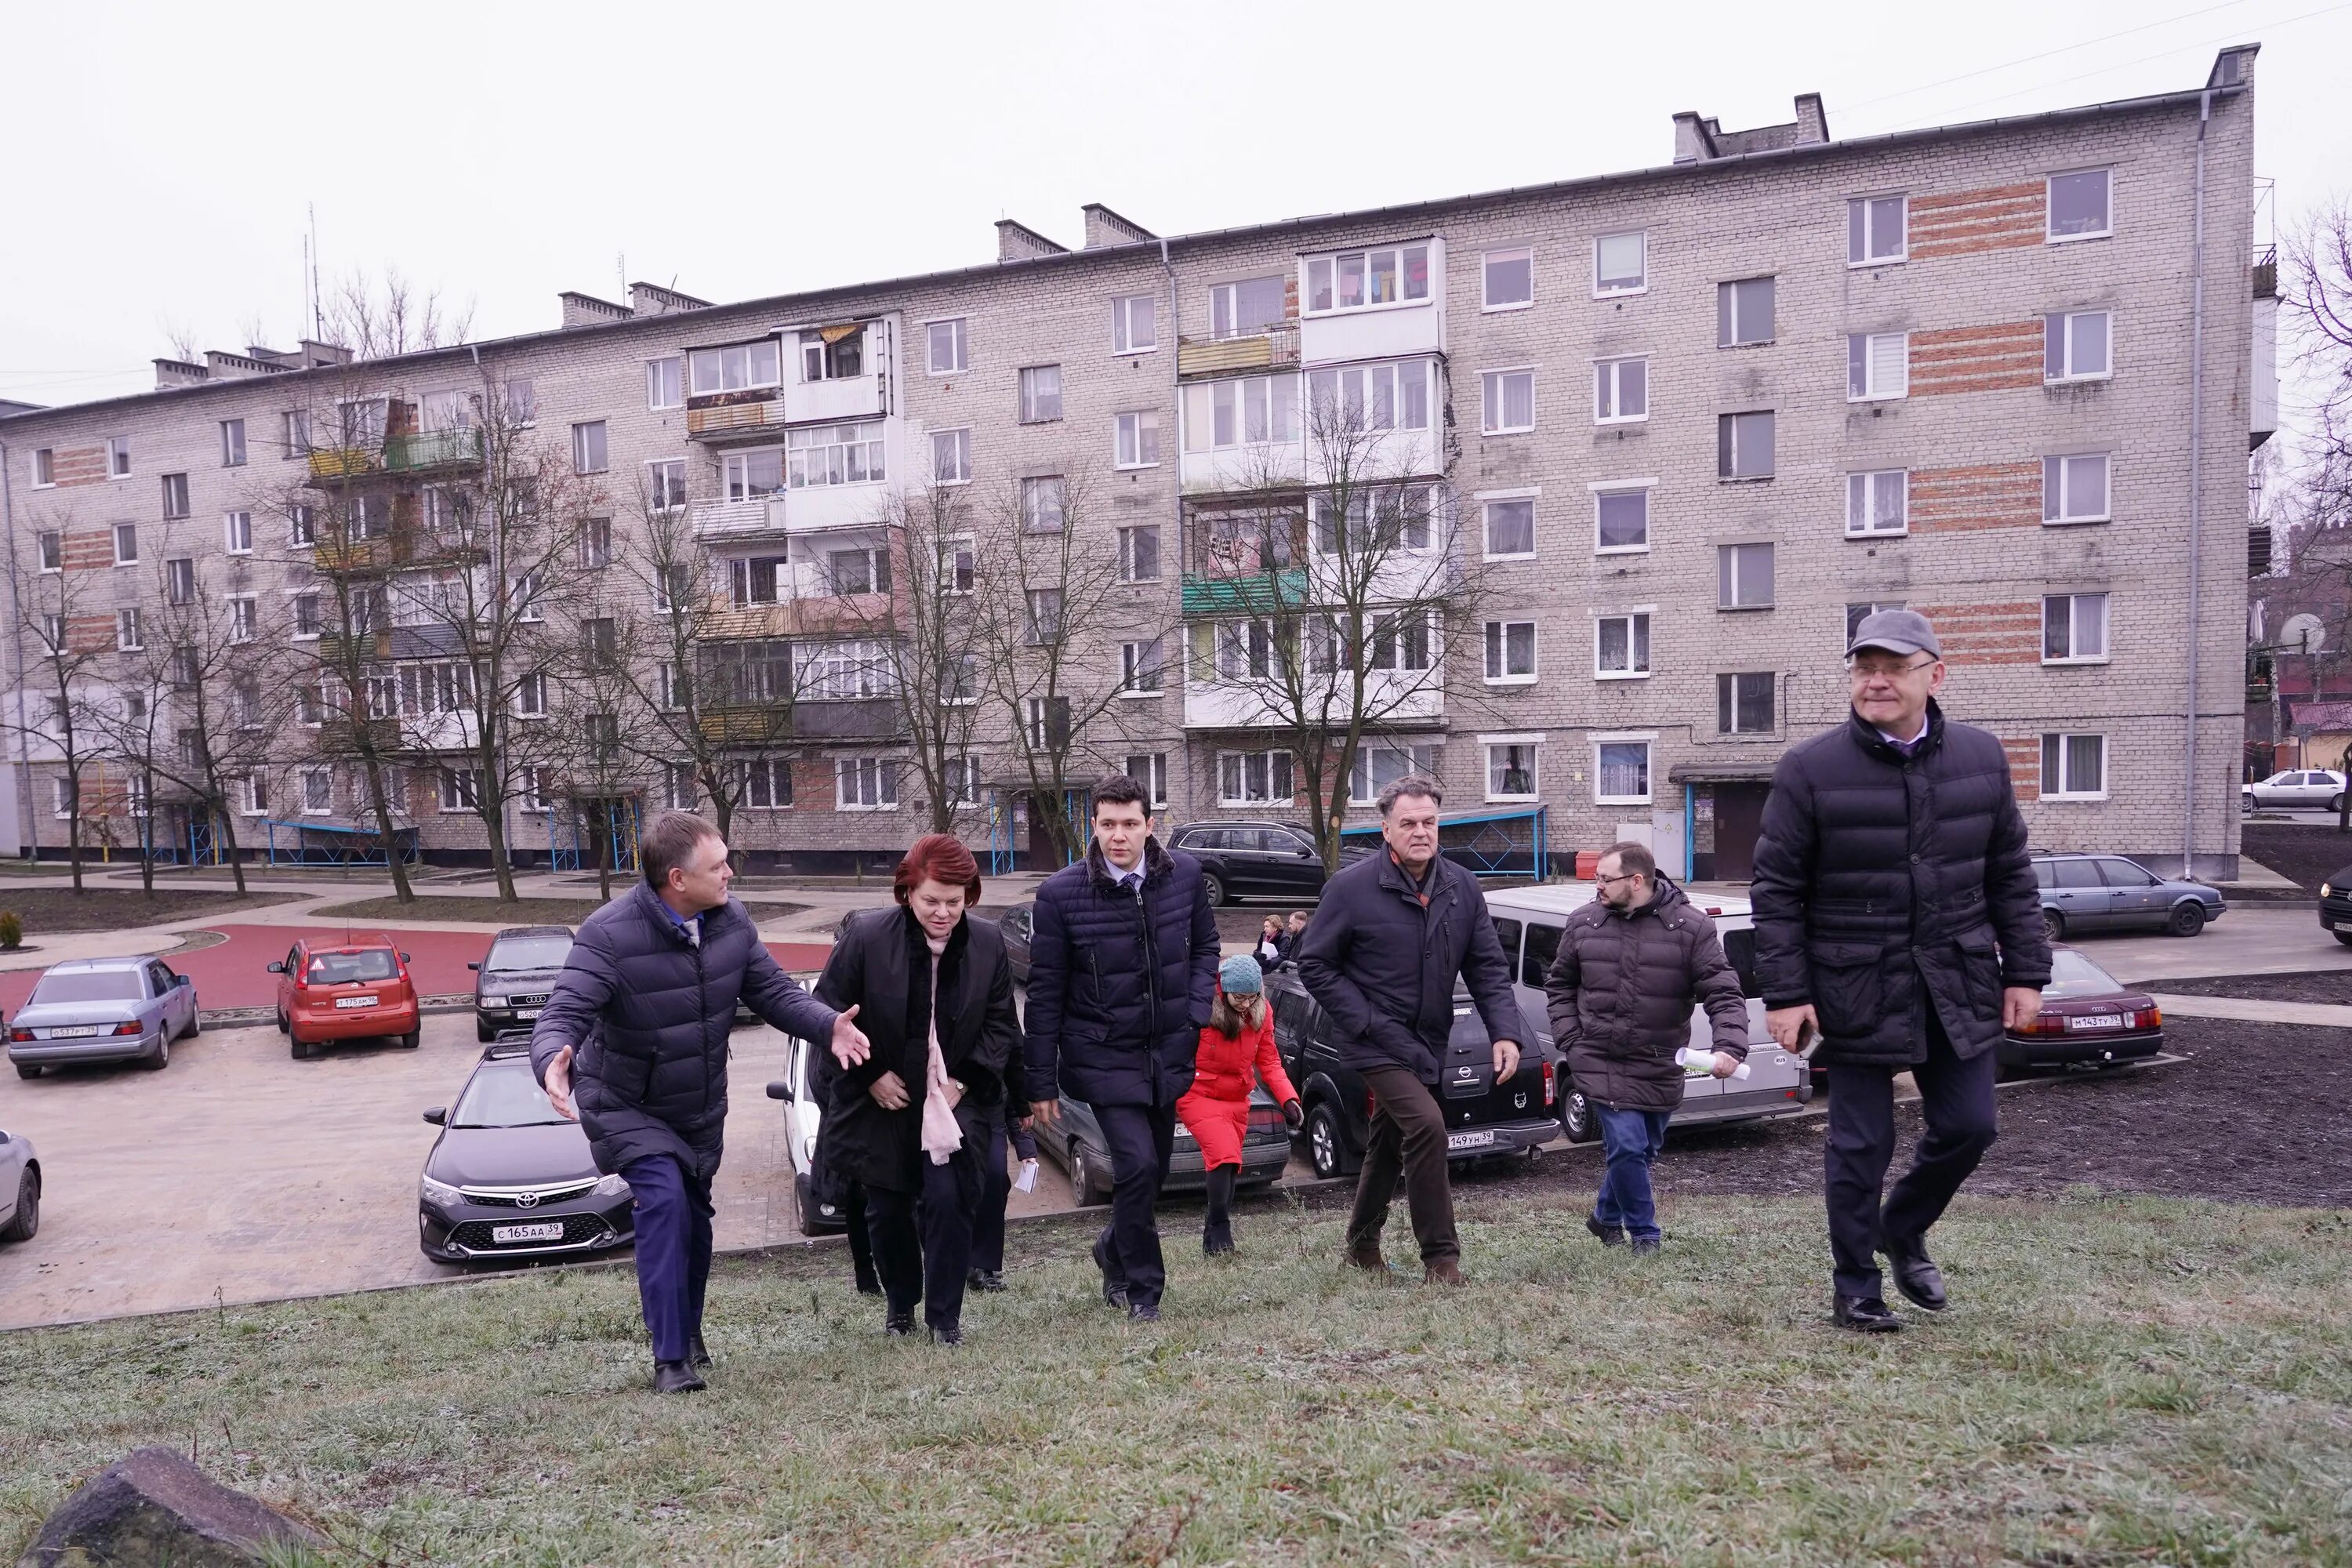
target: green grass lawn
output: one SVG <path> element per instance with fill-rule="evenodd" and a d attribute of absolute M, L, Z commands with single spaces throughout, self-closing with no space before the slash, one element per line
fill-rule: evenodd
<path fill-rule="evenodd" d="M 655 1400 L 629 1272 L 548 1272 L 522 1279 L 16 1334 L 0 1340 L 0 1550 L 16 1551 L 80 1476 L 142 1442 L 194 1447 L 210 1472 L 320 1522 L 360 1562 L 498 1563 L 1743 1563 L 2317 1564 L 2352 1560 L 2352 1215 L 2141 1199 L 1964 1203 L 1937 1235 L 1958 1306 L 1899 1336 L 1861 1339 L 1828 1327 L 1818 1205 L 1743 1199 L 1668 1211 L 1669 1251 L 1641 1262 L 1590 1241 L 1570 1209 L 1510 1212 L 1472 1193 L 1465 1205 L 1469 1289 L 1389 1285 L 1336 1268 L 1337 1216 L 1259 1205 L 1242 1215 L 1239 1258 L 1204 1263 L 1182 1207 L 1168 1227 L 1174 1274 L 1163 1324 L 1133 1329 L 1095 1301 L 1082 1224 L 1015 1229 L 1012 1293 L 972 1302 L 961 1352 L 882 1340 L 879 1306 L 851 1293 L 840 1253 L 720 1264 L 711 1291 L 712 1392 L 693 1399 Z"/>

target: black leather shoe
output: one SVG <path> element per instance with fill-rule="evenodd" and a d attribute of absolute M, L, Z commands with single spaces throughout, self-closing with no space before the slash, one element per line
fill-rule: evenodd
<path fill-rule="evenodd" d="M 885 1333 L 892 1337 L 909 1337 L 913 1332 L 914 1325 L 912 1314 L 889 1313 L 886 1315 Z"/>
<path fill-rule="evenodd" d="M 655 1364 L 654 1390 L 656 1394 L 670 1394 L 698 1392 L 706 1389 L 707 1384 L 693 1369 L 689 1363 L 682 1361 L 657 1361 Z"/>
<path fill-rule="evenodd" d="M 1881 1333 L 1899 1331 L 1904 1326 L 1901 1320 L 1888 1309 L 1883 1300 L 1876 1298 L 1853 1298 L 1840 1294 L 1834 1300 L 1834 1319 L 1840 1326 L 1860 1332 Z"/>
<path fill-rule="evenodd" d="M 1001 1271 L 992 1270 L 972 1269 L 968 1274 L 967 1285 L 970 1289 L 991 1293 L 1001 1292 L 1008 1289 Z"/>
<path fill-rule="evenodd" d="M 961 1346 L 963 1342 L 960 1325 L 932 1326 L 929 1331 L 929 1337 L 932 1344 L 951 1347 Z"/>
<path fill-rule="evenodd" d="M 1125 1281 L 1115 1277 L 1106 1253 L 1107 1237 L 1097 1237 L 1092 1249 L 1093 1261 L 1103 1275 L 1101 1289 L 1103 1301 L 1113 1310 L 1124 1310 L 1129 1308 L 1128 1288 Z"/>
<path fill-rule="evenodd" d="M 859 1275 L 856 1281 L 856 1289 L 859 1294 L 871 1297 L 880 1297 L 885 1294 L 877 1278 L 868 1275 Z"/>
<path fill-rule="evenodd" d="M 1627 1235 L 1622 1226 L 1606 1224 L 1594 1216 L 1588 1215 L 1584 1221 L 1585 1228 L 1606 1247 L 1624 1246 Z"/>
<path fill-rule="evenodd" d="M 1889 1246 L 1885 1248 L 1890 1261 L 1890 1271 L 1896 1289 L 1909 1301 L 1926 1311 L 1942 1311 L 1948 1304 L 1948 1297 L 1941 1271 L 1923 1250 L 1903 1251 Z"/>
<path fill-rule="evenodd" d="M 1128 1316 L 1131 1321 L 1155 1322 L 1160 1321 L 1160 1314 L 1156 1303 L 1136 1302 L 1128 1307 Z"/>
<path fill-rule="evenodd" d="M 708 1368 L 714 1364 L 702 1335 L 698 1331 L 691 1337 L 688 1363 L 697 1369 Z"/>

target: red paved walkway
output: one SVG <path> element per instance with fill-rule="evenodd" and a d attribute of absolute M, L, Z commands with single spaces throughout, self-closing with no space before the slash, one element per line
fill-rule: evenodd
<path fill-rule="evenodd" d="M 423 995 L 470 993 L 474 975 L 466 966 L 485 955 L 492 939 L 490 933 L 399 929 L 378 926 L 257 926 L 224 923 L 208 928 L 228 938 L 225 942 L 193 952 L 164 955 L 173 969 L 193 978 L 201 1006 L 208 1010 L 275 1006 L 278 976 L 267 973 L 267 964 L 282 958 L 299 936 L 331 942 L 383 932 L 411 956 L 411 971 Z M 770 950 L 787 969 L 801 972 L 820 969 L 829 951 L 829 943 L 770 942 Z M 41 971 L 0 972 L 0 1014 L 12 1014 L 27 997 Z"/>

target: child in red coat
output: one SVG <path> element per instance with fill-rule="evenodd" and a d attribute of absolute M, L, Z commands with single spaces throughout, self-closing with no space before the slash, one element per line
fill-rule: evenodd
<path fill-rule="evenodd" d="M 1203 1252 L 1212 1256 L 1234 1251 L 1230 1207 L 1240 1169 L 1254 1078 L 1262 1079 L 1294 1131 L 1303 1123 L 1303 1108 L 1281 1064 L 1258 962 L 1246 954 L 1224 960 L 1209 1026 L 1201 1031 L 1192 1088 L 1178 1101 L 1177 1113 L 1201 1148 L 1207 1176 L 1208 1208 L 1203 1237 Z"/>

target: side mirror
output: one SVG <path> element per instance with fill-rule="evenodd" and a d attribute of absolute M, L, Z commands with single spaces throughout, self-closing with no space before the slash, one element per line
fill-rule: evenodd
<path fill-rule="evenodd" d="M 480 961 L 467 962 L 467 968 L 470 971 L 478 973 L 482 966 Z"/>
<path fill-rule="evenodd" d="M 404 964 L 408 963 L 413 962 L 412 955 L 406 952 L 402 952 L 399 955 L 401 961 Z"/>
<path fill-rule="evenodd" d="M 267 965 L 267 972 L 275 974 L 284 974 L 286 971 L 285 963 L 281 961 L 274 961 Z"/>
<path fill-rule="evenodd" d="M 422 1119 L 425 1122 L 437 1126 L 446 1125 L 446 1107 L 436 1107 L 425 1110 L 422 1114 Z"/>
<path fill-rule="evenodd" d="M 192 985 L 191 977 L 185 974 L 174 974 L 173 979 L 174 987 L 188 987 Z"/>
<path fill-rule="evenodd" d="M 782 1101 L 792 1102 L 794 1097 L 790 1080 L 771 1080 L 766 1086 L 766 1092 L 769 1098 Z"/>

